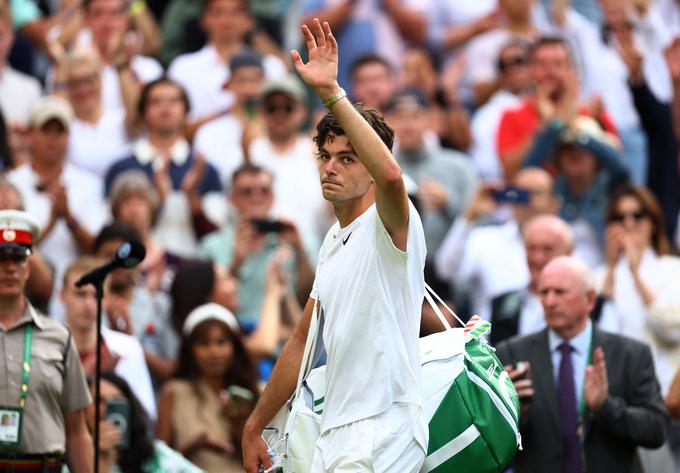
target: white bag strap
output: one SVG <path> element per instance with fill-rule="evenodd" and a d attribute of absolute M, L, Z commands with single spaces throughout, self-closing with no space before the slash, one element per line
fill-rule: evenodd
<path fill-rule="evenodd" d="M 301 363 L 296 388 L 293 394 L 293 399 L 296 397 L 299 390 L 306 375 L 311 369 L 309 365 L 316 346 L 318 327 L 319 327 L 318 312 L 318 301 L 315 300 L 314 306 L 304 350 Z"/>
<path fill-rule="evenodd" d="M 448 321 L 443 314 L 438 306 L 433 299 L 432 296 L 437 299 L 437 301 L 443 305 L 448 311 L 460 324 L 463 328 L 465 324 L 457 315 L 436 293 L 425 281 L 425 297 L 428 302 L 429 303 L 446 330 L 451 330 L 452 328 Z"/>

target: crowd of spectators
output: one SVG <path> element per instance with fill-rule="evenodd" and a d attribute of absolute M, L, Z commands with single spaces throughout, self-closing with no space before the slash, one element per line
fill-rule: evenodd
<path fill-rule="evenodd" d="M 317 254 L 333 215 L 321 195 L 313 143 L 315 124 L 325 111 L 296 77 L 286 50 L 302 45 L 299 26 L 315 17 L 328 21 L 337 35 L 340 54 L 339 82 L 355 100 L 382 112 L 396 133 L 394 153 L 423 221 L 427 245 L 426 279 L 465 318 L 475 313 L 492 322 L 492 343 L 545 328 L 539 292 L 539 274 L 553 257 L 574 255 L 595 271 L 598 297 L 590 319 L 601 328 L 642 341 L 650 347 L 659 384 L 669 410 L 680 418 L 680 228 L 680 1 L 661 0 L 0 0 L 0 209 L 27 209 L 43 226 L 27 288 L 30 301 L 70 327 L 87 375 L 94 371 L 95 295 L 92 288 L 75 288 L 75 280 L 113 254 L 122 241 L 140 240 L 148 253 L 139 268 L 118 270 L 107 279 L 104 303 L 104 396 L 126 397 L 143 425 L 133 426 L 131 445 L 117 448 L 121 440 L 105 420 L 102 425 L 102 464 L 106 471 L 194 471 L 181 455 L 208 472 L 240 472 L 240 430 L 311 291 Z M 648 471 L 663 472 L 661 455 L 680 454 L 680 428 L 673 427 L 665 448 L 640 457 Z M 435 329 L 424 311 L 422 334 Z"/>

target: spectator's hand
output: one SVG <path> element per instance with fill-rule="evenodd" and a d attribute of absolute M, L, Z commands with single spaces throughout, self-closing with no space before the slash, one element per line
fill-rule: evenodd
<path fill-rule="evenodd" d="M 533 383 L 531 378 L 530 365 L 527 360 L 524 364 L 524 369 L 520 370 L 510 365 L 503 366 L 506 372 L 507 372 L 515 387 L 520 403 L 520 416 L 524 416 L 530 406 L 530 403 L 534 393 Z"/>
<path fill-rule="evenodd" d="M 438 211 L 444 209 L 448 203 L 448 193 L 442 184 L 432 179 L 424 178 L 421 182 L 418 188 L 418 196 L 425 209 L 431 211 Z"/>
<path fill-rule="evenodd" d="M 498 207 L 497 203 L 494 199 L 493 195 L 493 191 L 503 188 L 503 184 L 499 182 L 487 182 L 479 185 L 475 191 L 466 210 L 464 216 L 468 221 L 473 222 L 483 216 L 490 214 L 495 211 Z"/>
<path fill-rule="evenodd" d="M 624 249 L 623 243 L 625 235 L 625 231 L 621 225 L 615 223 L 607 224 L 605 231 L 605 259 L 608 267 L 613 268 L 616 264 L 623 253 Z"/>
<path fill-rule="evenodd" d="M 564 27 L 566 23 L 567 18 L 566 13 L 567 8 L 571 5 L 571 0 L 553 0 L 550 7 L 552 18 L 555 24 L 559 27 Z"/>
<path fill-rule="evenodd" d="M 253 225 L 248 219 L 241 218 L 237 224 L 234 247 L 234 255 L 236 260 L 242 262 L 252 254 L 260 250 L 264 245 L 266 235 L 257 232 L 256 228 Z"/>
<path fill-rule="evenodd" d="M 642 245 L 638 245 L 629 234 L 625 233 L 622 240 L 623 248 L 627 256 L 630 270 L 633 275 L 638 275 L 640 265 L 644 251 L 644 247 Z"/>
<path fill-rule="evenodd" d="M 279 236 L 281 240 L 286 242 L 296 251 L 303 251 L 302 239 L 301 239 L 299 231 L 293 220 L 283 218 L 278 220 L 284 227 L 283 231 L 279 232 Z"/>
<path fill-rule="evenodd" d="M 632 30 L 625 25 L 621 25 L 614 29 L 613 32 L 616 39 L 616 46 L 617 52 L 627 68 L 631 79 L 635 79 L 639 78 L 642 72 L 642 66 L 643 56 L 635 44 Z"/>
<path fill-rule="evenodd" d="M 306 25 L 302 25 L 302 31 L 309 54 L 309 61 L 305 65 L 297 49 L 291 52 L 292 61 L 298 73 L 307 85 L 313 88 L 319 97 L 325 100 L 338 91 L 338 44 L 332 33 L 329 23 L 324 21 L 323 26 L 318 18 L 314 18 L 311 29 Z"/>
<path fill-rule="evenodd" d="M 253 410 L 254 406 L 254 401 L 248 401 L 244 400 L 240 402 L 236 402 L 230 398 L 230 396 L 227 390 L 223 390 L 220 394 L 219 398 L 222 406 L 222 410 L 225 417 L 233 422 L 243 422 Z"/>
<path fill-rule="evenodd" d="M 109 322 L 111 329 L 119 331 L 131 335 L 134 333 L 134 329 L 129 310 L 128 302 L 121 296 L 108 291 L 104 299 L 103 303 Z"/>
<path fill-rule="evenodd" d="M 233 444 L 216 439 L 206 432 L 202 432 L 193 442 L 195 450 L 206 449 L 214 451 L 218 453 L 223 454 L 233 455 L 236 451 Z"/>
<path fill-rule="evenodd" d="M 279 300 L 285 298 L 287 287 L 287 282 L 285 272 L 282 263 L 282 259 L 277 254 L 269 263 L 267 269 L 265 291 L 266 293 L 275 295 Z"/>
<path fill-rule="evenodd" d="M 261 464 L 265 470 L 271 467 L 272 463 L 268 453 L 268 448 L 266 443 L 261 436 L 261 431 L 255 431 L 247 422 L 243 432 L 242 439 L 243 463 L 247 473 L 259 473 Z"/>
<path fill-rule="evenodd" d="M 602 115 L 604 108 L 604 104 L 602 96 L 598 93 L 594 93 L 591 97 L 588 102 L 588 112 L 590 116 L 597 120 Z"/>
<path fill-rule="evenodd" d="M 479 18 L 474 21 L 473 27 L 476 35 L 484 33 L 497 28 L 503 25 L 504 20 L 503 15 L 500 9 L 495 10 L 486 14 Z"/>
<path fill-rule="evenodd" d="M 553 90 L 545 86 L 538 86 L 536 91 L 535 100 L 535 106 L 542 123 L 547 123 L 555 117 L 556 113 L 556 107 L 552 100 Z"/>
<path fill-rule="evenodd" d="M 580 91 L 577 74 L 574 70 L 568 74 L 564 87 L 555 106 L 555 116 L 563 122 L 567 126 L 571 125 L 578 113 L 579 97 Z"/>
<path fill-rule="evenodd" d="M 60 182 L 53 182 L 45 187 L 45 192 L 52 204 L 52 215 L 56 218 L 66 218 L 69 214 L 69 208 L 68 197 L 65 186 Z"/>
<path fill-rule="evenodd" d="M 162 166 L 154 169 L 153 183 L 155 187 L 158 194 L 160 203 L 162 204 L 167 196 L 172 190 L 172 182 L 169 175 L 170 159 L 164 161 Z"/>
<path fill-rule="evenodd" d="M 112 452 L 121 441 L 122 433 L 114 424 L 107 420 L 100 420 L 100 429 L 99 446 L 101 451 L 106 454 Z"/>
<path fill-rule="evenodd" d="M 670 45 L 664 49 L 664 54 L 667 65 L 672 79 L 674 83 L 680 82 L 680 36 L 675 37 Z"/>
<path fill-rule="evenodd" d="M 586 367 L 586 372 L 584 390 L 584 396 L 586 404 L 591 412 L 597 412 L 606 400 L 608 396 L 608 389 L 609 389 L 606 365 L 603 351 L 601 347 L 597 347 L 593 353 L 593 357 L 592 364 Z"/>
<path fill-rule="evenodd" d="M 199 188 L 205 174 L 206 168 L 206 162 L 204 156 L 200 153 L 196 153 L 194 161 L 191 167 L 185 175 L 181 183 L 181 190 L 186 194 L 190 196 L 199 194 Z"/>

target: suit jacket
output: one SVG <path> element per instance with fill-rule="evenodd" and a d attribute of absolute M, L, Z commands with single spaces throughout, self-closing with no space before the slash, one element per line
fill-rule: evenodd
<path fill-rule="evenodd" d="M 651 353 L 646 345 L 628 338 L 601 331 L 594 327 L 592 348 L 600 346 L 604 351 L 609 383 L 609 397 L 596 413 L 586 409 L 583 428 L 584 442 L 584 471 L 591 473 L 616 473 L 633 471 L 637 461 L 636 447 L 656 448 L 663 444 L 670 422 L 655 374 Z M 531 376 L 535 393 L 520 425 L 523 448 L 516 456 L 514 469 L 516 473 L 558 473 L 562 471 L 562 447 L 560 431 L 559 408 L 549 348 L 548 333 L 547 328 L 535 334 L 513 338 L 502 343 L 497 348 L 497 355 L 504 364 L 514 364 L 519 361 L 529 361 L 531 368 Z"/>

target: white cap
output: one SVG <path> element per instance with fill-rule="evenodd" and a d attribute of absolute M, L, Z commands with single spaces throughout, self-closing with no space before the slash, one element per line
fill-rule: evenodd
<path fill-rule="evenodd" d="M 34 107 L 31 113 L 31 125 L 35 128 L 40 128 L 51 120 L 58 120 L 66 130 L 69 130 L 74 114 L 73 110 L 69 102 L 65 98 L 54 95 L 42 98 L 40 102 Z"/>
<path fill-rule="evenodd" d="M 200 306 L 191 311 L 185 320 L 182 331 L 184 336 L 190 336 L 194 329 L 200 324 L 209 320 L 217 320 L 225 323 L 235 335 L 240 332 L 239 324 L 236 317 L 231 311 L 216 303 L 208 303 Z"/>

